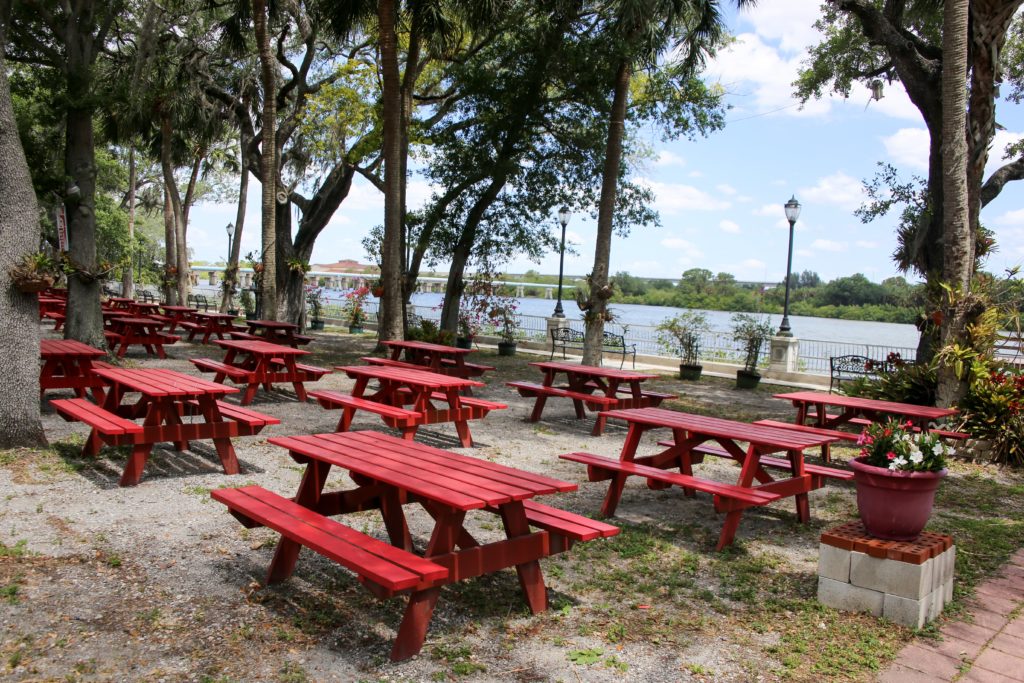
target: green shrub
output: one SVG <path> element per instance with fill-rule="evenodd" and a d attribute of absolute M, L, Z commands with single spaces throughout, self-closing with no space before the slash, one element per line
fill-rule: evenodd
<path fill-rule="evenodd" d="M 973 367 L 969 393 L 959 404 L 961 423 L 960 428 L 976 438 L 991 440 L 994 460 L 1016 466 L 1024 466 L 1024 378 L 1024 374 L 1010 372 L 996 368 L 985 362 L 976 362 Z"/>

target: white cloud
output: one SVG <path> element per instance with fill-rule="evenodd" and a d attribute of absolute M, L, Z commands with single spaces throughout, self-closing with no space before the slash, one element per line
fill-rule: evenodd
<path fill-rule="evenodd" d="M 1016 142 L 1024 137 L 1024 133 L 999 130 L 995 135 L 990 150 L 989 158 L 987 163 L 985 172 L 986 178 L 996 170 L 1008 162 L 1003 158 L 1006 146 L 1011 143 Z"/>
<path fill-rule="evenodd" d="M 731 273 L 739 280 L 750 281 L 760 281 L 766 278 L 766 263 L 758 259 L 750 258 L 739 263 L 722 265 L 718 270 Z"/>
<path fill-rule="evenodd" d="M 1002 225 L 1007 225 L 1011 226 L 1020 225 L 1024 225 L 1024 209 L 1013 210 L 1008 211 L 992 220 L 993 222 Z"/>
<path fill-rule="evenodd" d="M 693 170 L 688 173 L 688 177 L 693 178 L 700 178 L 704 176 L 702 172 L 697 170 Z"/>
<path fill-rule="evenodd" d="M 723 232 L 730 233 L 740 233 L 740 226 L 734 222 L 726 219 L 719 222 L 719 227 Z"/>
<path fill-rule="evenodd" d="M 878 242 L 865 240 L 857 240 L 854 244 L 858 247 L 866 249 L 873 249 L 879 246 Z"/>
<path fill-rule="evenodd" d="M 679 250 L 685 250 L 689 253 L 682 258 L 687 260 L 688 263 L 690 258 L 699 258 L 704 256 L 703 252 L 701 251 L 690 242 L 680 238 L 671 237 L 661 240 L 660 245 L 668 249 Z"/>
<path fill-rule="evenodd" d="M 683 158 L 667 150 L 662 150 L 659 153 L 655 161 L 655 165 L 660 167 L 673 166 L 682 166 L 686 163 Z"/>
<path fill-rule="evenodd" d="M 796 249 L 795 254 L 802 257 L 810 258 L 815 256 L 815 252 L 807 249 Z"/>
<path fill-rule="evenodd" d="M 927 130 L 923 128 L 903 128 L 890 136 L 881 138 L 888 155 L 897 166 L 904 166 L 923 171 L 928 171 L 929 137 Z"/>
<path fill-rule="evenodd" d="M 813 249 L 832 252 L 845 252 L 848 248 L 848 243 L 844 242 L 839 242 L 823 239 L 816 239 L 811 245 Z"/>
<path fill-rule="evenodd" d="M 731 186 L 725 183 L 716 185 L 716 189 L 723 194 L 731 196 L 737 194 L 737 190 Z"/>
<path fill-rule="evenodd" d="M 909 98 L 902 84 L 898 81 L 891 83 L 883 81 L 883 99 L 876 101 L 870 101 L 870 92 L 865 85 L 863 95 L 867 114 L 879 114 L 889 117 L 921 122 L 921 115 L 919 111 Z M 850 99 L 860 102 L 853 94 Z M 854 93 L 860 92 L 854 89 Z"/>
<path fill-rule="evenodd" d="M 779 203 L 780 204 L 765 204 L 751 212 L 754 216 L 776 217 L 780 215 L 784 215 L 783 204 Z"/>
<path fill-rule="evenodd" d="M 821 17 L 820 0 L 787 0 L 787 2 L 774 2 L 760 3 L 739 13 L 739 20 L 750 22 L 759 36 L 778 43 L 782 51 L 793 53 L 803 53 L 806 47 L 821 40 L 821 35 L 813 25 Z"/>
<path fill-rule="evenodd" d="M 801 203 L 807 200 L 811 202 L 833 204 L 843 209 L 852 210 L 861 205 L 865 198 L 864 190 L 860 181 L 840 171 L 820 179 L 814 187 L 799 190 Z"/>
<path fill-rule="evenodd" d="M 683 211 L 704 210 L 720 210 L 729 208 L 729 203 L 712 197 L 711 195 L 692 186 L 680 184 L 666 183 L 641 178 L 636 182 L 649 188 L 656 194 L 655 207 L 660 213 L 670 215 Z"/>

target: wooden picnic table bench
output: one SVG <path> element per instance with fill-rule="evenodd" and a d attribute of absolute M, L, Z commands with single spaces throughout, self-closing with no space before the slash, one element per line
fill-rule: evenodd
<path fill-rule="evenodd" d="M 195 324 L 191 319 L 191 315 L 199 311 L 196 308 L 189 306 L 176 305 L 161 303 L 160 306 L 164 313 L 165 322 L 168 326 L 167 332 L 173 333 L 176 327 L 181 325 L 187 322 L 194 326 Z"/>
<path fill-rule="evenodd" d="M 828 468 L 817 466 L 813 475 L 802 457 L 805 449 L 836 441 L 836 437 L 690 414 L 653 407 L 606 411 L 606 418 L 625 420 L 630 427 L 618 459 L 587 453 L 571 453 L 558 456 L 564 459 L 587 464 L 589 481 L 610 480 L 609 488 L 601 508 L 602 516 L 614 515 L 629 475 L 647 479 L 649 488 L 662 488 L 673 485 L 682 487 L 686 496 L 693 496 L 696 490 L 713 494 L 715 511 L 727 513 L 717 546 L 719 551 L 733 542 L 744 509 L 765 505 L 784 497 L 795 496 L 797 516 L 802 523 L 808 521 L 810 514 L 808 492 L 821 486 Z M 719 454 L 712 444 L 717 444 L 722 452 L 740 465 L 739 477 L 734 485 L 694 476 L 692 465 L 702 462 L 704 453 Z M 674 438 L 661 444 L 667 449 L 657 454 L 638 457 L 637 452 L 643 434 L 652 429 L 670 429 Z M 776 479 L 764 469 L 766 465 L 774 466 L 787 462 L 788 478 Z M 774 453 L 785 453 L 786 459 L 763 460 Z M 842 479 L 846 475 L 837 470 L 833 478 Z M 678 467 L 679 473 L 666 471 Z"/>
<path fill-rule="evenodd" d="M 247 333 L 269 342 L 289 346 L 293 348 L 310 343 L 314 338 L 296 333 L 299 327 L 295 324 L 281 321 L 261 320 L 246 320 Z"/>
<path fill-rule="evenodd" d="M 121 317 L 115 316 L 110 319 L 110 329 L 103 332 L 111 350 L 116 349 L 116 356 L 120 358 L 124 356 L 131 345 L 142 345 L 149 355 L 155 355 L 162 359 L 167 358 L 163 346 L 173 344 L 179 340 L 178 336 L 160 331 L 163 326 L 163 322 L 147 317 Z"/>
<path fill-rule="evenodd" d="M 233 329 L 234 315 L 226 313 L 203 311 L 193 311 L 188 318 L 177 323 L 183 328 L 189 330 L 188 341 L 192 342 L 197 335 L 202 334 L 200 343 L 208 344 L 213 336 L 222 341 Z"/>
<path fill-rule="evenodd" d="M 866 424 L 894 418 L 904 422 L 909 421 L 919 430 L 937 430 L 936 421 L 956 415 L 958 411 L 953 408 L 942 408 L 894 402 L 813 391 L 799 391 L 773 395 L 775 399 L 790 400 L 797 409 L 795 424 L 801 425 L 810 424 L 818 427 L 832 429 L 845 424 Z M 961 438 L 960 433 L 942 429 L 948 438 Z M 828 407 L 841 408 L 840 413 L 830 413 Z"/>
<path fill-rule="evenodd" d="M 542 384 L 525 381 L 506 382 L 507 386 L 517 390 L 521 396 L 536 398 L 533 410 L 527 421 L 535 422 L 541 419 L 548 397 L 568 398 L 573 401 L 576 417 L 583 420 L 586 416 L 585 408 L 596 411 L 657 406 L 664 400 L 677 397 L 673 394 L 643 390 L 642 383 L 658 376 L 653 374 L 560 362 L 543 361 L 529 363 L 544 373 Z M 594 436 L 602 435 L 607 419 L 599 412 L 593 430 Z M 565 374 L 567 383 L 563 386 L 556 386 L 555 381 L 560 374 Z"/>
<path fill-rule="evenodd" d="M 303 383 L 317 381 L 324 375 L 330 373 L 329 369 L 297 363 L 298 356 L 309 355 L 307 351 L 262 341 L 242 340 L 214 340 L 216 344 L 227 350 L 223 362 L 207 358 L 189 359 L 202 372 L 215 372 L 214 382 L 223 383 L 227 378 L 240 385 L 245 385 L 245 391 L 241 400 L 241 405 L 249 405 L 254 399 L 257 389 L 262 385 L 266 391 L 271 391 L 274 383 L 284 382 L 291 383 L 300 402 L 308 399 Z"/>
<path fill-rule="evenodd" d="M 357 381 L 350 395 L 329 391 L 317 391 L 310 394 L 326 409 L 343 409 L 336 430 L 340 432 L 348 431 L 355 412 L 361 410 L 378 414 L 389 427 L 402 430 L 403 439 L 412 440 L 421 425 L 453 422 L 463 447 L 471 447 L 473 443 L 468 421 L 483 418 L 492 410 L 505 409 L 505 404 L 464 396 L 460 392 L 468 386 L 484 386 L 480 382 L 459 377 L 430 372 L 420 368 L 414 369 L 388 366 L 368 365 L 364 366 L 340 366 L 336 368 Z M 377 382 L 377 389 L 370 393 L 368 389 L 370 381 Z"/>
<path fill-rule="evenodd" d="M 102 402 L 104 381 L 93 373 L 94 368 L 109 366 L 96 360 L 107 354 L 103 351 L 75 340 L 61 340 L 43 339 L 40 343 L 40 356 L 43 362 L 40 373 L 40 398 L 49 389 L 73 389 L 79 398 L 84 398 L 87 390 L 91 391 L 97 403 Z"/>
<path fill-rule="evenodd" d="M 307 467 L 297 493 L 292 500 L 256 486 L 211 491 L 212 498 L 227 505 L 232 515 L 247 527 L 266 526 L 281 534 L 268 571 L 267 584 L 285 580 L 293 574 L 301 547 L 307 547 L 355 573 L 362 584 L 380 599 L 408 592 L 409 600 L 390 655 L 397 662 L 420 652 L 442 586 L 515 567 L 527 605 L 534 614 L 547 609 L 548 601 L 539 559 L 568 549 L 575 543 L 614 536 L 619 528 L 531 500 L 537 496 L 576 490 L 575 484 L 372 432 L 349 432 L 269 439 L 270 443 L 287 449 L 294 460 Z M 387 543 L 329 517 L 378 508 L 387 532 Z M 434 528 L 418 551 L 402 509 L 405 504 L 420 504 L 434 520 Z M 504 537 L 492 542 L 477 542 L 466 520 L 481 513 L 500 517 Z M 343 491 L 324 491 L 332 466 L 348 470 L 357 488 Z"/>
<path fill-rule="evenodd" d="M 432 371 L 464 378 L 470 378 L 482 376 L 486 372 L 494 370 L 494 366 L 466 362 L 466 356 L 474 350 L 420 341 L 388 340 L 380 342 L 391 350 L 390 360 L 400 362 L 404 353 L 404 362 L 426 368 Z"/>
<path fill-rule="evenodd" d="M 92 370 L 110 386 L 99 406 L 83 398 L 53 400 L 50 405 L 66 420 L 83 422 L 93 428 L 82 452 L 83 456 L 96 456 L 104 443 L 114 446 L 131 446 L 132 450 L 120 480 L 120 486 L 136 485 L 139 481 L 149 454 L 156 443 L 171 442 L 178 451 L 188 450 L 190 441 L 212 438 L 225 474 L 236 474 L 240 470 L 230 437 L 256 435 L 266 425 L 280 424 L 277 418 L 221 402 L 219 398 L 238 389 L 165 369 L 140 369 L 101 368 Z M 133 392 L 142 396 L 130 404 L 124 399 Z"/>

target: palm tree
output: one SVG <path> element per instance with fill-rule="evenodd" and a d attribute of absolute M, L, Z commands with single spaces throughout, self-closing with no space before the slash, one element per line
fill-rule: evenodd
<path fill-rule="evenodd" d="M 614 213 L 620 176 L 621 162 L 630 84 L 634 70 L 654 64 L 670 45 L 684 47 L 679 76 L 688 77 L 702 64 L 706 55 L 722 39 L 723 25 L 716 0 L 619 0 L 611 5 L 613 14 L 607 19 L 607 29 L 615 52 L 613 94 L 599 204 L 594 264 L 589 280 L 583 364 L 600 365 L 604 323 L 610 319 L 607 303 L 613 292 L 609 279 L 609 266 Z M 752 0 L 737 0 L 738 5 L 752 4 Z"/>
<path fill-rule="evenodd" d="M 277 275 L 275 242 L 276 232 L 277 191 L 276 132 L 276 79 L 277 61 L 270 44 L 268 6 L 267 0 L 252 0 L 254 31 L 257 43 L 260 64 L 261 82 L 263 92 L 261 138 L 261 193 L 263 284 L 260 308 L 264 318 L 273 320 L 277 318 Z"/>

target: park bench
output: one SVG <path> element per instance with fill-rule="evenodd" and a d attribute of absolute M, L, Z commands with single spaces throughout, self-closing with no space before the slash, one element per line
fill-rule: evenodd
<path fill-rule="evenodd" d="M 1001 333 L 997 335 L 994 346 L 994 352 L 995 360 L 1014 366 L 1018 368 L 1024 367 L 1024 340 L 1019 333 Z"/>
<path fill-rule="evenodd" d="M 211 497 L 227 506 L 233 516 L 249 528 L 260 525 L 268 527 L 288 539 L 306 547 L 356 573 L 362 583 L 370 582 L 380 589 L 377 593 L 382 597 L 390 597 L 400 592 L 425 587 L 431 583 L 449 577 L 448 568 L 372 537 L 259 486 L 211 490 Z M 277 575 L 272 568 L 267 584 L 279 582 L 288 577 Z"/>
<path fill-rule="evenodd" d="M 804 461 L 804 472 L 815 478 L 813 488 L 821 488 L 821 479 L 832 479 L 844 481 L 853 480 L 853 472 L 848 470 L 842 470 L 826 466 L 809 463 Z M 706 443 L 694 447 L 691 451 L 691 463 L 700 463 L 705 456 L 732 458 L 731 454 L 723 448 L 714 444 Z M 785 458 L 763 455 L 758 459 L 762 466 L 788 470 L 791 468 L 790 462 Z M 670 447 L 674 446 L 674 440 L 658 441 L 661 446 Z M 768 426 L 778 426 L 776 423 Z M 765 424 L 762 422 L 753 424 Z"/>
<path fill-rule="evenodd" d="M 137 290 L 136 295 L 137 300 L 144 303 L 156 303 L 156 300 L 152 293 L 145 289 Z"/>
<path fill-rule="evenodd" d="M 552 350 L 548 360 L 552 359 L 557 349 L 561 349 L 564 358 L 568 349 L 583 351 L 584 341 L 585 337 L 583 333 L 569 327 L 551 328 Z M 601 353 L 621 355 L 620 369 L 622 368 L 627 355 L 631 355 L 633 367 L 635 367 L 636 349 L 636 344 L 626 344 L 624 336 L 606 331 L 603 335 Z"/>
<path fill-rule="evenodd" d="M 187 297 L 187 305 L 192 306 L 196 308 L 200 308 L 204 311 L 209 311 L 210 305 L 204 294 L 189 294 Z"/>
<path fill-rule="evenodd" d="M 613 478 L 618 473 L 643 477 L 650 481 L 679 486 L 685 489 L 700 491 L 713 495 L 716 511 L 735 510 L 753 506 L 765 505 L 781 498 L 780 494 L 709 480 L 639 464 L 584 452 L 575 452 L 557 456 L 562 459 L 578 462 L 587 465 L 588 480 L 592 482 L 601 481 Z"/>
<path fill-rule="evenodd" d="M 830 356 L 830 381 L 829 394 L 834 390 L 840 390 L 841 381 L 850 381 L 862 377 L 876 377 L 878 370 L 887 367 L 885 362 L 858 355 Z"/>

